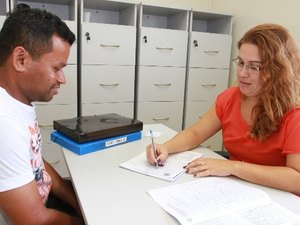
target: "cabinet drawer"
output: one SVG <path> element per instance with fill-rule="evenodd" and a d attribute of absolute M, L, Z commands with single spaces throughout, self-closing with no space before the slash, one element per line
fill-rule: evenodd
<path fill-rule="evenodd" d="M 183 130 L 182 129 L 182 122 L 183 106 L 183 102 L 140 102 L 142 103 L 138 103 L 138 108 L 137 106 L 138 111 L 137 114 L 138 120 L 142 121 L 145 124 L 160 123 L 165 125 L 177 131 Z"/>
<path fill-rule="evenodd" d="M 141 28 L 140 33 L 140 65 L 152 65 L 167 66 L 186 67 L 187 42 L 188 38 L 188 32 L 184 31 L 172 30 L 169 29 Z"/>
<path fill-rule="evenodd" d="M 185 119 L 184 128 L 187 128 L 191 126 L 195 123 L 208 111 L 212 104 L 214 104 L 213 102 L 207 101 L 188 101 L 186 104 L 186 108 Z M 222 150 L 223 145 L 222 138 L 222 132 L 220 131 L 214 135 L 210 138 L 201 144 L 203 146 L 216 151 Z"/>
<path fill-rule="evenodd" d="M 97 115 L 109 113 L 115 113 L 124 116 L 128 117 L 133 118 L 134 109 L 134 105 L 132 101 L 131 103 L 112 103 L 92 104 L 82 104 L 82 116 Z"/>
<path fill-rule="evenodd" d="M 101 66 L 93 65 L 95 66 L 84 65 L 82 69 L 82 99 L 83 103 L 93 103 L 116 102 L 125 102 L 134 100 L 134 78 L 135 70 L 134 66 L 115 66 L 105 65 Z"/>
<path fill-rule="evenodd" d="M 65 20 L 67 21 L 64 21 L 72 32 L 76 35 L 76 39 L 72 46 L 71 45 L 70 53 L 68 61 L 68 64 L 77 64 L 77 42 L 78 38 L 77 33 L 77 22 L 75 21 L 71 21 Z"/>
<path fill-rule="evenodd" d="M 214 135 L 201 144 L 201 146 L 203 146 L 210 149 L 214 151 L 219 151 L 223 150 L 223 149 L 222 132 L 220 131 L 218 132 Z"/>
<path fill-rule="evenodd" d="M 229 68 L 230 64 L 231 49 L 232 37 L 228 35 L 216 34 L 208 33 L 192 32 L 191 36 L 190 51 L 190 67 L 216 68 Z"/>
<path fill-rule="evenodd" d="M 82 23 L 82 64 L 98 64 L 121 65 L 135 65 L 135 50 L 136 32 L 136 28 L 131 26 L 125 26 L 108 24 L 86 23 Z"/>
<path fill-rule="evenodd" d="M 194 68 L 190 68 L 188 77 L 187 94 L 187 99 L 190 100 L 206 100 L 215 101 L 215 97 L 221 92 L 228 87 L 228 82 L 229 70 L 227 69 L 210 69 Z"/>
<path fill-rule="evenodd" d="M 77 116 L 77 106 L 76 104 L 68 105 L 40 105 L 36 104 L 36 109 L 37 117 L 39 124 L 41 127 L 48 126 L 52 126 L 53 124 L 53 120 L 63 119 L 72 118 Z"/>
<path fill-rule="evenodd" d="M 50 165 L 52 165 L 55 170 L 63 177 L 70 177 L 69 172 L 63 155 L 62 150 L 60 146 L 51 141 L 50 136 L 53 131 L 52 127 L 42 127 L 41 130 L 42 139 L 43 143 L 42 151 L 43 157 Z"/>
<path fill-rule="evenodd" d="M 182 101 L 184 96 L 185 74 L 185 68 L 165 67 L 150 67 L 140 66 L 139 79 L 139 91 L 138 100 L 141 101 Z"/>
<path fill-rule="evenodd" d="M 213 103 L 213 102 L 205 100 L 201 101 L 187 101 L 186 105 L 185 120 L 185 126 L 186 128 L 189 127 L 198 121 L 198 119 L 202 117 L 204 113 L 206 113 Z"/>

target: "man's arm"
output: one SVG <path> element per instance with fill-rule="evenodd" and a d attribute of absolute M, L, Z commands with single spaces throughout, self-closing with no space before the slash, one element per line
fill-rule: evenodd
<path fill-rule="evenodd" d="M 73 217 L 69 215 L 56 210 L 46 208 L 38 192 L 37 186 L 34 180 L 29 183 L 21 187 L 10 190 L 4 192 L 0 192 L 0 206 L 3 211 L 6 215 L 10 222 L 14 225 L 22 225 L 26 224 L 35 225 L 54 225 L 84 225 L 84 220 L 80 217 Z"/>
<path fill-rule="evenodd" d="M 50 176 L 52 180 L 51 194 L 52 194 L 56 197 L 62 200 L 74 209 L 79 216 L 81 216 L 81 211 L 71 182 L 62 178 L 51 165 L 44 160 L 45 169 Z"/>

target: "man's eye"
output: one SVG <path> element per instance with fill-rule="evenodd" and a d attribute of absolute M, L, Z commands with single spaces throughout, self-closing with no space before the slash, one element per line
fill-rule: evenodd
<path fill-rule="evenodd" d="M 61 69 L 59 68 L 54 68 L 54 70 L 56 73 L 61 71 Z"/>

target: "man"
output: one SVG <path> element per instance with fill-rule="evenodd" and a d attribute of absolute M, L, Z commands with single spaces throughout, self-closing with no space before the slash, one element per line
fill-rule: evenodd
<path fill-rule="evenodd" d="M 36 9 L 18 9 L 8 16 L 0 33 L 0 125 L 2 130 L 0 134 L 0 210 L 12 225 L 33 225 L 48 224 L 79 225 L 84 224 L 73 188 L 70 182 L 63 180 L 49 164 L 42 159 L 41 150 L 41 138 L 34 108 L 32 101 L 50 101 L 58 92 L 60 85 L 66 82 L 62 69 L 66 66 L 71 46 L 75 40 L 75 36 L 59 18 L 47 12 Z M 49 194 L 54 197 L 69 205 L 74 210 L 73 214 L 46 207 L 48 200 Z"/>

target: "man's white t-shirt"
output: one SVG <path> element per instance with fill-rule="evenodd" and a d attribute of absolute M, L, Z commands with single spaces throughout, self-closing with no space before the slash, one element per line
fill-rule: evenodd
<path fill-rule="evenodd" d="M 6 91 L 6 90 L 0 87 L 0 130 L 1 128 L 0 137 L 0 192 L 6 191 L 20 187 L 27 184 L 33 180 L 36 181 L 39 193 L 45 204 L 51 187 L 51 179 L 49 175 L 45 170 L 41 152 L 42 142 L 40 131 L 36 118 L 36 115 L 34 106 L 30 106 L 22 103 L 10 96 Z"/>

